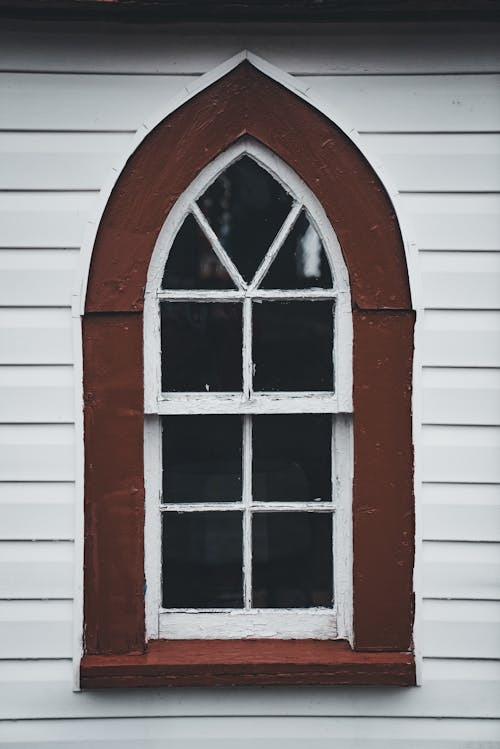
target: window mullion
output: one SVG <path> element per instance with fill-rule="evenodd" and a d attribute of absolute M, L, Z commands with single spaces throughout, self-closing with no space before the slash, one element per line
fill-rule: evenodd
<path fill-rule="evenodd" d="M 252 415 L 243 415 L 243 504 L 244 508 L 243 513 L 243 570 L 244 608 L 249 610 L 252 606 L 252 515 L 251 511 L 252 495 Z"/>

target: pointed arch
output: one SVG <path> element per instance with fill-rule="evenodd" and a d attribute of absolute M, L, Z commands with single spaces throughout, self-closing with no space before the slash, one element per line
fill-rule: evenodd
<path fill-rule="evenodd" d="M 144 622 L 143 310 L 148 268 L 161 229 L 177 200 L 201 170 L 242 137 L 249 136 L 282 158 L 316 196 L 337 236 L 349 276 L 354 334 L 353 349 L 354 451 L 353 524 L 354 650 L 384 653 L 388 683 L 414 683 L 412 647 L 412 579 L 414 544 L 411 396 L 414 316 L 402 237 L 393 205 L 377 174 L 345 133 L 309 104 L 245 60 L 178 108 L 152 130 L 127 162 L 110 195 L 93 244 L 83 320 L 85 467 L 85 545 L 84 580 L 85 658 L 82 673 L 88 685 L 93 685 L 92 656 L 147 653 Z M 323 683 L 339 683 L 338 675 Z"/>

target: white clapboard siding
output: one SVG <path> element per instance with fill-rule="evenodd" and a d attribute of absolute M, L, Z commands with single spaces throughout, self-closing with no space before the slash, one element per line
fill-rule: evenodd
<path fill-rule="evenodd" d="M 131 135 L 127 133 L 44 133 L 22 132 L 0 132 L 0 190 L 95 190 L 100 188 L 117 157 L 127 148 Z"/>
<path fill-rule="evenodd" d="M 73 379 L 74 375 L 72 366 L 20 366 L 5 366 L 0 369 L 0 420 L 7 423 L 46 423 L 72 422 L 74 414 L 74 386 Z"/>
<path fill-rule="evenodd" d="M 459 426 L 423 426 L 421 455 L 423 480 L 429 482 L 438 482 L 495 483 L 500 482 L 500 427 Z"/>
<path fill-rule="evenodd" d="M 422 277 L 423 302 L 427 308 L 455 309 L 500 309 L 500 252 L 444 252 L 435 251 L 420 253 L 420 260 Z"/>
<path fill-rule="evenodd" d="M 200 736 L 206 749 L 227 749 L 236 745 L 244 749 L 254 749 L 256 745 L 264 749 L 302 749 L 306 746 L 318 749 L 356 749 L 361 746 L 365 749 L 407 749 L 410 735 L 412 749 L 498 749 L 498 722 L 487 720 L 477 722 L 468 719 L 443 721 L 429 718 L 415 721 L 403 718 L 392 719 L 387 717 L 359 719 L 355 717 L 310 719 L 302 716 L 270 719 L 265 717 L 206 717 L 197 719 L 181 718 L 174 721 L 167 718 L 149 719 L 77 720 L 44 721 L 5 724 L 2 735 L 2 748 L 7 749 L 21 748 L 26 749 L 79 746 L 88 749 L 99 749 L 103 746 L 117 746 L 127 749 L 136 749 L 140 746 L 149 749 L 163 749 L 167 746 L 177 749 L 194 749 L 200 747 Z"/>
<path fill-rule="evenodd" d="M 500 542 L 500 484 L 464 484 L 442 483 L 423 483 L 421 492 L 422 500 L 421 510 L 423 538 L 427 540 Z"/>
<path fill-rule="evenodd" d="M 403 194 L 401 200 L 405 217 L 412 229 L 419 250 L 469 250 L 500 251 L 500 194 L 472 194 Z"/>
<path fill-rule="evenodd" d="M 423 595 L 429 598 L 440 598 L 500 600 L 500 544 L 460 542 L 424 542 L 423 547 L 422 571 L 423 575 Z"/>
<path fill-rule="evenodd" d="M 70 481 L 74 479 L 74 427 L 70 425 L 18 425 L 0 425 L 0 481 Z"/>
<path fill-rule="evenodd" d="M 70 309 L 44 309 L 38 308 L 20 309 L 0 309 L 0 364 L 18 365 L 23 364 L 73 364 L 72 320 Z"/>
<path fill-rule="evenodd" d="M 445 658 L 500 658 L 500 602 L 496 601 L 424 600 L 423 608 L 422 639 L 425 656 Z"/>
<path fill-rule="evenodd" d="M 499 75 L 472 76 L 468 75 L 444 76 L 310 76 L 300 77 L 325 104 L 325 108 L 331 116 L 345 117 L 362 132 L 479 131 L 497 131 L 500 116 Z M 102 75 L 98 76 L 15 73 L 0 73 L 0 99 L 9 104 L 0 111 L 0 130 L 105 130 L 128 131 L 137 129 L 145 119 L 160 111 L 160 102 L 169 100 L 196 78 L 192 76 L 124 76 Z M 379 106 L 382 98 L 385 106 Z"/>
<path fill-rule="evenodd" d="M 0 543 L 0 599 L 73 599 L 73 544 L 69 542 L 14 541 Z"/>
<path fill-rule="evenodd" d="M 361 132 L 472 132 L 497 131 L 500 118 L 500 75 L 469 76 L 465 75 L 433 76 L 411 76 L 399 75 L 395 76 L 300 76 L 328 106 L 328 112 L 335 120 L 335 113 L 349 115 L 350 122 Z"/>
<path fill-rule="evenodd" d="M 500 367 L 500 311 L 461 311 L 433 310 L 424 312 L 422 352 L 423 364 L 427 366 L 460 367 Z"/>
<path fill-rule="evenodd" d="M 0 665 L 0 719 L 88 718 L 214 716 L 273 716 L 302 715 L 311 717 L 326 716 L 366 716 L 389 715 L 393 716 L 483 718 L 500 717 L 500 664 L 496 661 L 464 659 L 424 659 L 422 666 L 423 687 L 411 689 L 389 689 L 354 687 L 328 689 L 311 687 L 306 690 L 280 689 L 253 690 L 247 689 L 188 689 L 107 690 L 98 693 L 87 691 L 76 693 L 71 691 L 72 665 L 69 660 L 5 660 Z"/>
<path fill-rule="evenodd" d="M 96 204 L 96 192 L 35 192 L 8 192 L 0 193 L 0 247 L 5 249 L 18 248 L 76 248 L 80 246 L 83 239 L 86 224 L 92 215 Z"/>
<path fill-rule="evenodd" d="M 500 191 L 500 141 L 498 135 L 490 133 L 444 134 L 428 133 L 424 134 L 398 133 L 363 134 L 361 139 L 376 162 L 383 165 L 385 171 L 397 189 L 406 192 L 416 191 L 445 192 Z"/>
<path fill-rule="evenodd" d="M 195 78 L 191 76 L 142 76 L 104 75 L 100 76 L 78 75 L 68 75 L 0 73 L 0 98 L 5 104 L 0 111 L 0 130 L 54 130 L 129 131 L 138 129 L 145 118 L 149 119 Z"/>
<path fill-rule="evenodd" d="M 70 657 L 72 653 L 72 626 L 73 605 L 71 601 L 61 600 L 51 601 L 0 601 L 0 658 L 51 658 Z"/>
<path fill-rule="evenodd" d="M 208 71 L 244 49 L 248 49 L 288 72 L 317 74 L 345 72 L 353 73 L 450 72 L 488 72 L 500 69 L 500 57 L 495 30 L 484 29 L 478 38 L 455 26 L 434 28 L 428 25 L 425 29 L 425 54 L 422 50 L 422 34 L 409 26 L 377 24 L 360 29 L 359 23 L 351 24 L 320 23 L 322 24 L 286 23 L 286 32 L 274 26 L 228 25 L 211 27 L 209 33 L 176 25 L 137 29 L 129 26 L 105 28 L 89 24 L 80 25 L 77 31 L 66 25 L 62 33 L 52 22 L 42 35 L 25 28 L 4 29 L 2 36 L 2 69 L 7 70 L 42 71 L 144 73 L 198 73 Z"/>
<path fill-rule="evenodd" d="M 0 540 L 72 540 L 74 536 L 74 484 L 67 482 L 50 483 L 24 482 L 0 482 Z"/>
<path fill-rule="evenodd" d="M 423 409 L 422 420 L 427 424 L 500 425 L 500 369 L 424 368 L 422 374 Z"/>
<path fill-rule="evenodd" d="M 15 306 L 37 307 L 46 306 L 71 306 L 71 296 L 75 285 L 75 271 L 78 260 L 78 250 L 20 249 L 12 250 L 2 249 L 0 253 L 0 305 L 4 307 Z"/>

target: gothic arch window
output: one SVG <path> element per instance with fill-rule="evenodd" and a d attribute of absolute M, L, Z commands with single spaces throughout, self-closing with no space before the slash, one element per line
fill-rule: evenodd
<path fill-rule="evenodd" d="M 246 61 L 173 112 L 145 138 L 120 175 L 103 215 L 93 250 L 83 321 L 85 468 L 84 654 L 80 671 L 83 687 L 244 683 L 375 683 L 412 684 L 416 678 L 412 651 L 413 477 L 411 386 L 414 319 L 401 234 L 389 198 L 375 173 L 350 140 L 330 120 Z M 243 187 L 254 179 L 253 200 L 271 196 L 273 209 L 263 224 Z M 196 636 L 204 620 L 190 626 L 192 612 L 210 617 L 208 640 Z M 284 536 L 295 549 L 294 561 L 283 564 L 279 547 Z M 228 616 L 238 622 L 228 635 Z"/>

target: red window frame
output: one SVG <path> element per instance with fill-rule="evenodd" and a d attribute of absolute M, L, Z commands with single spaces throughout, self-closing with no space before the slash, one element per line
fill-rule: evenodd
<path fill-rule="evenodd" d="M 85 477 L 84 618 L 84 653 L 81 665 L 82 688 L 154 685 L 253 684 L 415 684 L 415 664 L 412 650 L 414 527 L 412 419 L 411 408 L 414 319 L 403 242 L 391 201 L 373 169 L 349 138 L 316 109 L 245 61 L 169 115 L 149 134 L 128 161 L 107 203 L 94 245 L 83 322 Z M 353 487 L 353 576 L 354 646 L 341 641 L 232 640 L 224 641 L 145 641 L 144 517 L 143 304 L 148 266 L 158 233 L 178 197 L 209 162 L 244 134 L 257 139 L 292 167 L 319 199 L 339 239 L 350 278 L 353 321 L 354 482 Z"/>

